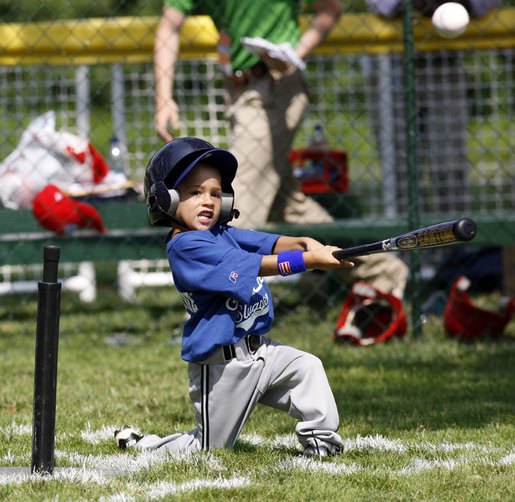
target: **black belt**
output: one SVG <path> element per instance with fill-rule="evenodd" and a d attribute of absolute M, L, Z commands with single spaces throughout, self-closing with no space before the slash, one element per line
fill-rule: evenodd
<path fill-rule="evenodd" d="M 245 336 L 245 341 L 247 348 L 250 353 L 253 353 L 257 351 L 261 345 L 261 335 L 251 335 L 253 334 Z M 225 361 L 228 362 L 236 357 L 236 350 L 234 345 L 228 345 L 222 347 Z"/>

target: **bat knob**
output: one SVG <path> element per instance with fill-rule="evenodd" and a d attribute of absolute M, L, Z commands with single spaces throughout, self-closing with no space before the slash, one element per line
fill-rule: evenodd
<path fill-rule="evenodd" d="M 468 218 L 462 218 L 456 222 L 454 228 L 454 232 L 457 237 L 461 240 L 466 241 L 472 240 L 475 236 L 477 232 L 477 228 L 475 222 Z"/>

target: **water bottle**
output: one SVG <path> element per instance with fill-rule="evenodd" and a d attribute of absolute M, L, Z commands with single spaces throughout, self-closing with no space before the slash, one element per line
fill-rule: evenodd
<path fill-rule="evenodd" d="M 109 162 L 111 170 L 121 172 L 123 171 L 121 149 L 120 144 L 118 138 L 115 136 L 110 139 L 110 162 Z"/>
<path fill-rule="evenodd" d="M 324 150 L 328 150 L 328 143 L 324 133 L 323 124 L 319 122 L 315 124 L 313 133 L 309 147 L 311 149 Z"/>

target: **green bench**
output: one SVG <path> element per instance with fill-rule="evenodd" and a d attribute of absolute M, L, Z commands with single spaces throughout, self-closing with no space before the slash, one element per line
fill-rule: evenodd
<path fill-rule="evenodd" d="M 150 227 L 144 203 L 140 201 L 118 203 L 105 202 L 96 206 L 102 216 L 108 232 L 102 235 L 90 230 L 79 230 L 62 237 L 41 228 L 29 210 L 16 210 L 0 209 L 0 264 L 20 265 L 37 263 L 42 260 L 42 248 L 47 245 L 55 245 L 61 247 L 61 260 L 68 262 L 97 261 L 111 261 L 165 258 L 164 237 L 168 231 L 164 228 Z M 361 243 L 377 241 L 409 231 L 408 222 L 402 219 L 368 218 L 349 218 L 323 224 L 290 224 L 282 223 L 271 226 L 264 230 L 289 235 L 308 235 L 327 243 L 342 246 L 353 246 Z M 506 246 L 515 244 L 515 213 L 497 216 L 471 215 L 478 227 L 477 235 L 470 245 L 479 246 Z M 438 221 L 424 219 L 420 225 L 436 223 Z"/>

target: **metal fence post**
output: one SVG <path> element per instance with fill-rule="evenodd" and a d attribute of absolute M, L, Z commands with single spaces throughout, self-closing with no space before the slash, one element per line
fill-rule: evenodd
<path fill-rule="evenodd" d="M 76 112 L 77 128 L 77 132 L 79 136 L 86 138 L 90 138 L 90 91 L 89 68 L 87 65 L 79 65 L 76 69 L 75 75 L 77 104 Z"/>
<path fill-rule="evenodd" d="M 404 69 L 406 113 L 407 154 L 408 170 L 408 188 L 409 210 L 408 214 L 409 228 L 420 228 L 417 157 L 417 140 L 415 80 L 414 69 L 414 59 L 413 12 L 411 0 L 403 0 L 403 23 L 404 45 Z M 420 257 L 418 250 L 410 254 L 410 268 L 412 280 L 411 300 L 412 308 L 412 318 L 413 334 L 417 337 L 422 334 L 421 311 L 421 297 Z"/>
<path fill-rule="evenodd" d="M 381 141 L 379 142 L 380 150 L 381 165 L 383 173 L 383 197 L 384 213 L 386 217 L 394 217 L 398 216 L 397 205 L 397 184 L 395 176 L 395 163 L 394 132 L 393 94 L 392 83 L 392 57 L 391 53 L 378 54 L 379 76 L 379 120 L 381 125 L 379 133 L 381 137 Z"/>
<path fill-rule="evenodd" d="M 121 170 L 128 174 L 127 158 L 128 144 L 127 146 L 126 125 L 125 100 L 125 93 L 123 73 L 123 68 L 121 64 L 116 63 L 111 66 L 111 76 L 112 74 L 111 89 L 112 117 L 113 123 L 113 138 L 116 138 L 119 149 L 119 164 L 115 169 Z"/>

